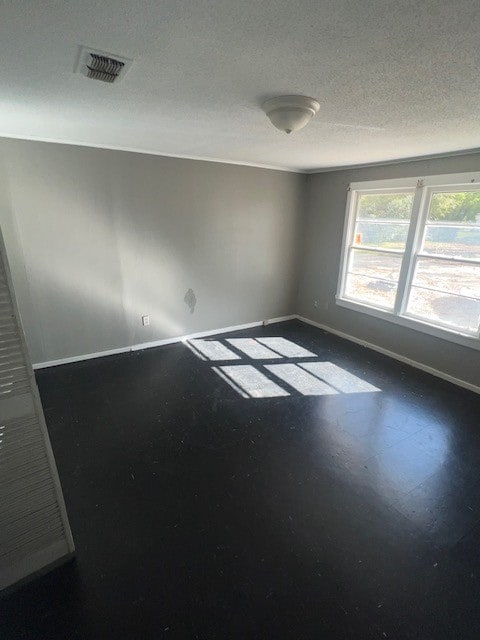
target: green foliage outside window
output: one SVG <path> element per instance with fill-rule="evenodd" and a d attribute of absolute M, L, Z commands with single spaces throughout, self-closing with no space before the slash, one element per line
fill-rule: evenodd
<path fill-rule="evenodd" d="M 367 244 L 378 247 L 403 248 L 406 239 L 405 228 L 401 225 L 394 225 L 395 221 L 408 221 L 410 217 L 414 195 L 410 193 L 403 193 L 393 194 L 383 194 L 361 195 L 359 201 L 357 231 L 359 235 L 359 244 Z M 433 193 L 429 209 L 427 224 L 441 223 L 458 225 L 466 224 L 466 228 L 443 226 L 436 228 L 432 226 L 427 234 L 428 242 L 432 250 L 437 243 L 452 243 L 466 245 L 480 245 L 480 191 L 467 192 Z M 385 224 L 368 224 L 368 220 L 385 220 Z M 478 225 L 478 229 L 473 229 L 467 225 Z"/>

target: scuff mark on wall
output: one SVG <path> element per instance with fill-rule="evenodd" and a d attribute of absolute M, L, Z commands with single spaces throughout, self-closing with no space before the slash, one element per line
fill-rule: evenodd
<path fill-rule="evenodd" d="M 186 293 L 184 297 L 184 301 L 190 309 L 190 313 L 193 314 L 195 310 L 195 308 L 197 301 L 194 291 L 190 288 Z"/>

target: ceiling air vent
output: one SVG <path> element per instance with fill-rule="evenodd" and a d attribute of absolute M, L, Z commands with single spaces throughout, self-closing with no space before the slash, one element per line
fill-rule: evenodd
<path fill-rule="evenodd" d="M 94 50 L 86 47 L 81 47 L 78 62 L 75 71 L 81 73 L 88 78 L 108 83 L 118 82 L 125 74 L 132 63 L 132 60 L 112 54 L 101 51 Z"/>
<path fill-rule="evenodd" d="M 124 66 L 124 63 L 118 60 L 108 57 L 95 54 L 91 54 L 91 59 L 90 64 L 87 65 L 88 72 L 87 73 L 87 77 L 106 82 L 113 83 L 119 76 Z"/>

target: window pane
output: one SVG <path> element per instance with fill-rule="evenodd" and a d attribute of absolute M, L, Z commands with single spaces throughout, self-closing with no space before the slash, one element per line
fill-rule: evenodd
<path fill-rule="evenodd" d="M 428 254 L 432 254 L 443 255 L 451 257 L 480 260 L 480 226 L 451 226 L 443 224 L 444 225 L 427 225 L 422 251 Z"/>
<path fill-rule="evenodd" d="M 458 224 L 472 224 L 480 226 L 480 190 L 478 191 L 470 191 L 464 192 L 460 191 L 445 193 L 433 193 L 431 200 L 428 215 L 428 222 L 454 222 Z"/>
<path fill-rule="evenodd" d="M 480 265 L 475 265 L 449 262 L 427 258 L 419 258 L 417 262 L 413 284 L 424 287 L 429 287 L 442 290 L 446 292 L 463 296 L 470 296 L 480 299 Z"/>
<path fill-rule="evenodd" d="M 478 330 L 480 315 L 480 300 L 475 300 L 445 293 L 441 293 L 414 286 L 411 289 L 407 311 L 408 313 L 424 319 L 434 323 L 446 325 L 467 333 L 476 334 Z"/>
<path fill-rule="evenodd" d="M 394 250 L 404 250 L 407 238 L 409 227 L 408 222 L 402 223 L 379 221 L 358 221 L 355 226 L 354 241 L 354 245 L 363 245 Z"/>
<path fill-rule="evenodd" d="M 351 261 L 349 270 L 353 273 L 372 277 L 386 279 L 394 282 L 398 281 L 403 256 L 386 253 L 379 251 L 370 251 L 358 250 L 352 249 Z"/>
<path fill-rule="evenodd" d="M 414 191 L 406 193 L 370 194 L 360 195 L 358 200 L 357 215 L 357 219 L 371 220 L 372 219 L 376 220 L 380 219 L 387 220 L 409 220 L 411 215 L 412 206 L 414 197 Z"/>
<path fill-rule="evenodd" d="M 397 287 L 396 283 L 390 283 L 370 277 L 366 277 L 348 273 L 346 278 L 345 295 L 350 298 L 358 300 L 374 306 L 378 306 L 387 309 L 393 309 L 395 300 L 395 296 Z"/>
<path fill-rule="evenodd" d="M 423 247 L 423 251 L 427 253 L 472 259 L 480 259 L 480 191 L 458 191 L 445 193 L 433 193 L 431 200 L 427 218 L 427 224 Z"/>

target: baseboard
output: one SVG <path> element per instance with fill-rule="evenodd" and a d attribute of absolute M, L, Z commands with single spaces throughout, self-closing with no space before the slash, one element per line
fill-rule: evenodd
<path fill-rule="evenodd" d="M 295 318 L 303 322 L 350 341 L 370 349 L 437 377 L 456 385 L 474 392 L 480 395 L 480 387 L 466 381 L 457 378 L 446 373 L 397 353 L 384 348 L 333 328 L 327 325 L 322 324 L 299 315 Z"/>
<path fill-rule="evenodd" d="M 262 320 L 244 324 L 218 328 L 181 336 L 132 345 L 120 348 L 69 357 L 43 362 L 32 364 L 35 370 L 83 361 L 91 359 L 135 351 L 182 342 L 186 340 L 212 336 L 218 334 L 231 332 L 239 330 L 243 330 L 263 325 L 265 321 Z M 297 315 L 289 315 L 269 319 L 265 322 L 272 324 L 297 319 Z"/>
<path fill-rule="evenodd" d="M 303 322 L 380 353 L 408 365 L 421 370 L 456 385 L 474 392 L 480 395 L 480 387 L 466 381 L 457 378 L 446 373 L 397 353 L 338 330 L 334 328 L 296 314 L 269 319 L 268 324 L 278 323 L 297 319 Z M 256 321 L 248 323 L 219 328 L 176 337 L 132 345 L 125 347 L 86 354 L 32 364 L 35 370 L 97 358 L 156 347 L 182 342 L 186 340 L 212 336 L 218 334 L 247 329 L 263 325 L 265 321 Z"/>
<path fill-rule="evenodd" d="M 127 352 L 131 350 L 131 347 L 124 347 L 120 348 L 108 350 L 99 352 L 80 355 L 68 357 L 60 359 L 36 363 L 32 363 L 33 369 L 35 370 L 82 361 L 106 356 L 119 354 Z"/>

